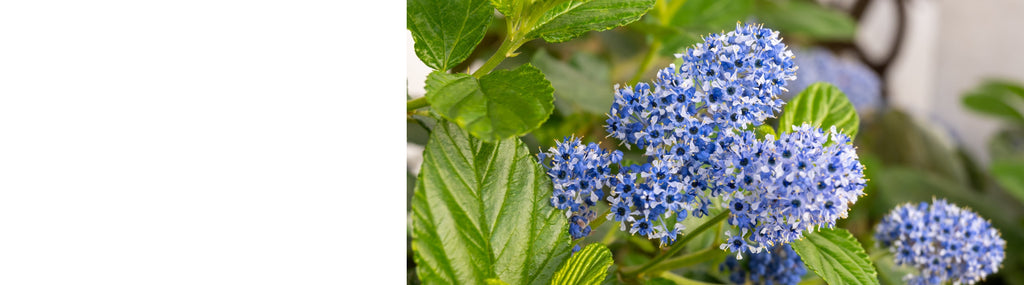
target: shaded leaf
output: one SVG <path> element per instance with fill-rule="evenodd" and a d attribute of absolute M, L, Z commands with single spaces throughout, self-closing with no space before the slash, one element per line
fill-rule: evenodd
<path fill-rule="evenodd" d="M 886 113 L 861 135 L 860 151 L 875 153 L 886 165 L 903 165 L 928 170 L 961 185 L 970 185 L 968 174 L 963 161 L 958 157 L 950 139 L 944 136 L 941 129 L 926 122 L 919 122 L 905 113 L 895 110 L 891 110 Z"/>
<path fill-rule="evenodd" d="M 678 31 L 674 36 L 665 37 L 661 55 L 669 55 L 681 52 L 684 48 L 701 41 L 702 37 L 712 33 L 719 33 L 734 29 L 737 22 L 745 22 L 753 12 L 754 0 L 732 0 L 728 1 L 712 0 L 687 0 L 681 5 L 676 4 L 679 0 L 669 2 L 670 7 L 677 8 L 668 12 L 669 17 L 667 26 Z M 665 19 L 659 19 L 664 23 Z"/>
<path fill-rule="evenodd" d="M 605 245 L 598 243 L 594 243 L 589 245 L 572 255 L 560 269 L 555 274 L 550 284 L 597 284 L 603 281 L 607 273 L 607 269 L 613 264 L 612 253 Z"/>
<path fill-rule="evenodd" d="M 883 208 L 885 212 L 900 204 L 906 203 L 931 202 L 933 197 L 944 198 L 958 205 L 967 207 L 972 209 L 982 216 L 991 219 L 992 223 L 1003 232 L 1004 236 L 1020 237 L 1024 238 L 1024 228 L 1019 227 L 1020 210 L 1012 200 L 1000 199 L 985 193 L 980 193 L 950 180 L 946 177 L 916 169 L 904 167 L 886 167 L 883 172 L 878 173 L 877 192 L 883 199 L 878 200 L 878 206 Z"/>
<path fill-rule="evenodd" d="M 779 125 L 779 133 L 791 132 L 793 127 L 805 123 L 809 123 L 826 131 L 833 125 L 841 132 L 847 135 L 852 139 L 856 137 L 859 126 L 859 117 L 853 106 L 843 93 L 836 86 L 823 82 L 818 82 L 809 86 L 785 105 Z"/>
<path fill-rule="evenodd" d="M 569 63 L 562 62 L 550 56 L 545 51 L 538 51 L 532 59 L 532 63 L 543 72 L 550 81 L 555 90 L 555 104 L 563 116 L 582 111 L 594 114 L 604 114 L 608 112 L 614 99 L 613 86 L 610 82 L 610 68 L 606 62 L 590 54 L 579 52 L 575 54 Z"/>
<path fill-rule="evenodd" d="M 1002 118 L 1018 124 L 1024 123 L 1024 87 L 1007 81 L 989 81 L 971 91 L 962 99 L 965 106 L 974 111 Z"/>
<path fill-rule="evenodd" d="M 531 65 L 527 64 L 512 70 L 497 70 L 478 79 L 466 74 L 449 74 L 436 71 L 430 74 L 426 81 L 426 95 L 433 111 L 469 131 L 474 136 L 490 142 L 514 136 L 522 135 L 538 127 L 546 120 L 553 110 L 553 89 L 542 73 Z"/>
<path fill-rule="evenodd" d="M 856 22 L 851 16 L 841 11 L 827 8 L 811 1 L 763 1 L 764 5 L 760 6 L 757 13 L 767 26 L 780 31 L 788 37 L 802 37 L 819 41 L 852 41 L 856 32 Z"/>
<path fill-rule="evenodd" d="M 860 243 L 847 230 L 840 228 L 833 229 L 822 229 L 816 232 L 812 231 L 805 232 L 804 238 L 791 243 L 793 248 L 800 256 L 805 265 L 829 284 L 879 284 L 874 266 L 868 257 Z"/>
<path fill-rule="evenodd" d="M 1024 161 L 1014 160 L 1000 160 L 992 163 L 991 168 L 991 173 L 1005 190 L 1020 201 L 1024 203 Z"/>
<path fill-rule="evenodd" d="M 545 12 L 539 19 L 531 32 L 527 34 L 527 38 L 540 37 L 549 42 L 563 42 L 589 31 L 601 31 L 628 24 L 637 20 L 654 6 L 655 0 L 576 0 L 560 4 Z"/>
<path fill-rule="evenodd" d="M 468 57 L 476 45 L 481 41 L 494 14 L 492 6 L 485 0 L 407 0 L 407 27 L 411 32 L 415 42 L 414 47 L 417 56 L 427 65 L 436 70 L 447 70 L 460 63 Z"/>
<path fill-rule="evenodd" d="M 432 132 L 424 154 L 424 162 L 412 201 L 413 215 L 413 247 L 417 273 L 424 284 L 479 284 L 495 279 L 512 284 L 547 284 L 557 269 L 569 255 L 570 249 L 567 221 L 562 212 L 550 206 L 548 199 L 552 190 L 551 182 L 524 144 L 516 137 L 489 144 L 473 138 L 454 124 L 439 122 Z"/>

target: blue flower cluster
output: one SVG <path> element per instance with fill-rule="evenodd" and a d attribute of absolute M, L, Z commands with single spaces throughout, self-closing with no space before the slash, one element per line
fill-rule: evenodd
<path fill-rule="evenodd" d="M 857 111 L 861 113 L 874 111 L 881 107 L 881 85 L 879 77 L 869 68 L 860 62 L 837 57 L 827 50 L 822 48 L 814 48 L 806 50 L 794 49 L 796 65 L 800 66 L 797 79 L 790 83 L 790 92 L 783 93 L 782 98 L 791 98 L 795 96 L 802 90 L 813 83 L 821 81 L 832 83 L 842 91 L 854 106 Z"/>
<path fill-rule="evenodd" d="M 754 25 L 738 25 L 736 30 L 723 34 L 710 34 L 704 42 L 678 55 L 685 62 L 677 71 L 674 65 L 660 71 L 653 84 L 639 83 L 634 87 L 616 88 L 615 99 L 606 121 L 606 129 L 610 136 L 643 149 L 648 163 L 623 168 L 611 183 L 612 187 L 608 200 L 612 206 L 608 219 L 620 222 L 620 228 L 653 239 L 660 238 L 664 244 L 672 244 L 682 227 L 678 223 L 690 215 L 701 217 L 708 214 L 711 198 L 735 191 L 738 185 L 719 178 L 728 173 L 717 162 L 728 157 L 738 131 L 748 126 L 757 126 L 780 109 L 783 103 L 778 96 L 785 88 L 786 81 L 794 79 L 795 69 L 791 52 L 782 44 L 777 32 Z M 667 219 L 674 215 L 676 225 Z"/>
<path fill-rule="evenodd" d="M 551 205 L 565 212 L 570 221 L 569 231 L 573 239 L 580 239 L 590 234 L 591 230 L 589 223 L 596 217 L 596 213 L 590 209 L 604 196 L 603 187 L 608 184 L 611 177 L 610 163 L 619 163 L 622 157 L 622 151 L 608 152 L 594 143 L 584 145 L 579 138 L 566 138 L 559 142 L 546 153 L 537 154 L 552 180 L 554 190 L 550 201 Z M 551 161 L 545 162 L 549 156 Z"/>
<path fill-rule="evenodd" d="M 808 272 L 799 255 L 787 244 L 771 248 L 764 252 L 752 254 L 746 263 L 742 264 L 738 259 L 731 256 L 727 257 L 723 263 L 719 265 L 719 270 L 723 271 L 727 269 L 730 271 L 729 280 L 735 284 L 767 284 L 790 285 L 798 284 L 802 277 Z"/>
<path fill-rule="evenodd" d="M 719 162 L 733 177 L 730 181 L 747 191 L 747 195 L 737 190 L 728 201 L 728 207 L 731 212 L 728 222 L 742 231 L 731 237 L 720 247 L 738 253 L 745 251 L 758 252 L 762 249 L 791 242 L 802 237 L 802 231 L 823 227 L 834 227 L 837 219 L 846 217 L 849 207 L 862 195 L 865 184 L 862 165 L 849 138 L 832 127 L 827 135 L 821 130 L 808 124 L 793 127 L 792 132 L 782 134 L 777 141 L 770 135 L 764 140 L 759 140 L 749 132 L 741 135 L 731 151 L 735 155 Z"/>
<path fill-rule="evenodd" d="M 923 202 L 917 205 L 907 204 L 895 208 L 877 225 L 875 236 L 878 246 L 886 248 L 895 255 L 895 261 L 897 265 L 907 264 L 919 270 L 920 275 L 910 275 L 904 278 L 909 284 L 941 284 L 949 280 L 954 284 L 972 284 L 997 271 L 1005 257 L 1005 242 L 989 222 L 970 210 L 962 209 L 939 198 L 930 204 Z"/>

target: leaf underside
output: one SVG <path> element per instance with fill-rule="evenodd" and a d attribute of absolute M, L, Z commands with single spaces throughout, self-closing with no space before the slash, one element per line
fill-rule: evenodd
<path fill-rule="evenodd" d="M 605 279 L 608 269 L 613 264 L 612 254 L 608 248 L 604 245 L 599 243 L 593 243 L 576 252 L 555 274 L 551 284 L 598 284 Z"/>
<path fill-rule="evenodd" d="M 423 284 L 480 284 L 495 279 L 511 284 L 547 284 L 556 270 L 569 255 L 570 250 L 567 221 L 562 213 L 548 203 L 552 188 L 550 180 L 531 155 L 522 141 L 515 137 L 488 144 L 472 137 L 452 123 L 440 122 L 433 131 L 424 151 L 424 160 L 412 202 L 413 247 L 417 273 Z"/>

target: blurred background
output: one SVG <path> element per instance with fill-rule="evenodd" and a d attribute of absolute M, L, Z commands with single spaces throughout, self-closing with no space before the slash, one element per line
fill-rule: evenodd
<path fill-rule="evenodd" d="M 552 146 L 555 140 L 573 134 L 612 148 L 619 143 L 605 138 L 604 116 L 612 102 L 613 86 L 651 80 L 656 72 L 674 62 L 673 55 L 710 33 L 732 30 L 737 21 L 759 22 L 779 32 L 796 55 L 798 80 L 789 84 L 788 99 L 811 83 L 826 80 L 844 91 L 862 117 L 856 144 L 870 180 L 866 196 L 859 201 L 841 226 L 851 229 L 873 256 L 880 255 L 870 234 L 878 220 L 897 204 L 942 198 L 975 211 L 992 222 L 1008 242 L 1007 257 L 1000 272 L 983 282 L 989 284 L 1024 284 L 1024 136 L 1024 55 L 1018 51 L 1024 46 L 1024 0 L 953 1 L 949 0 L 826 0 L 819 1 L 729 0 L 689 0 L 673 11 L 654 9 L 634 24 L 603 32 L 593 32 L 569 42 L 553 44 L 535 39 L 522 47 L 518 56 L 506 60 L 499 69 L 528 62 L 541 69 L 555 88 L 556 110 L 546 124 L 524 138 L 534 152 Z M 504 17 L 495 18 L 487 35 L 466 62 L 453 69 L 457 71 L 474 70 L 496 50 L 504 35 Z M 408 192 L 410 197 L 428 133 L 419 122 L 409 121 L 407 128 L 408 152 Z M 424 81 L 430 70 L 414 55 L 412 37 L 407 33 L 407 81 L 409 98 L 424 96 Z M 900 284 L 900 269 L 880 258 L 876 260 L 882 284 Z M 644 251 L 644 245 L 630 241 L 615 249 L 617 257 Z M 414 282 L 411 260 L 409 256 L 410 282 Z"/>

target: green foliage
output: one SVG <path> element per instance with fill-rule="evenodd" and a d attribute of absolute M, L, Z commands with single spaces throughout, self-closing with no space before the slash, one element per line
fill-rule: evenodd
<path fill-rule="evenodd" d="M 882 285 L 901 285 L 906 283 L 901 280 L 905 275 L 914 273 L 917 270 L 907 265 L 899 266 L 895 264 L 894 257 L 884 249 L 878 249 L 886 255 L 879 258 L 872 258 L 876 261 L 875 265 L 879 275 L 879 283 Z"/>
<path fill-rule="evenodd" d="M 570 252 L 567 222 L 562 212 L 550 206 L 548 199 L 552 190 L 551 182 L 524 144 L 517 138 L 506 139 L 490 144 L 473 138 L 453 124 L 440 122 L 433 130 L 424 154 L 424 161 L 412 200 L 413 216 L 413 249 L 419 277 L 424 284 L 463 284 L 484 283 L 488 279 L 496 279 L 513 284 L 547 284 L 560 264 L 568 257 Z"/>
<path fill-rule="evenodd" d="M 990 171 L 994 177 L 1007 192 L 1015 197 L 1024 204 L 1024 161 L 1016 160 L 1001 160 L 992 163 Z"/>
<path fill-rule="evenodd" d="M 791 243 L 794 250 L 799 254 L 805 265 L 829 284 L 879 284 L 874 266 L 858 241 L 847 230 L 840 228 L 834 229 L 822 229 L 816 232 L 805 232 L 804 238 Z"/>
<path fill-rule="evenodd" d="M 576 0 L 560 4 L 549 10 L 541 16 L 532 31 L 528 33 L 527 38 L 533 38 L 540 37 L 549 42 L 562 42 L 576 37 L 588 31 L 601 31 L 628 24 L 637 20 L 654 6 L 655 0 Z"/>
<path fill-rule="evenodd" d="M 877 206 L 887 210 L 903 203 L 931 202 L 933 197 L 943 198 L 955 201 L 958 205 L 970 208 L 982 216 L 991 219 L 992 223 L 1002 231 L 1004 235 L 1016 237 L 1024 237 L 1024 230 L 1017 225 L 1021 216 L 1020 208 L 1011 205 L 1015 202 L 1012 198 L 1007 200 L 994 195 L 973 190 L 955 182 L 946 177 L 917 169 L 904 167 L 888 167 L 877 175 L 879 189 L 878 194 L 883 197 Z"/>
<path fill-rule="evenodd" d="M 477 44 L 481 41 L 494 14 L 492 6 L 485 0 L 407 0 L 407 27 L 411 32 L 415 42 L 414 48 L 417 55 L 425 64 L 437 70 L 447 70 L 466 59 Z"/>
<path fill-rule="evenodd" d="M 1013 123 L 1019 124 L 1024 123 L 1024 87 L 1007 81 L 992 80 L 969 92 L 968 95 L 963 97 L 963 102 L 968 108 L 981 113 L 998 117 L 1005 119 Z"/>
<path fill-rule="evenodd" d="M 786 104 L 779 125 L 779 130 L 784 133 L 792 131 L 793 126 L 808 123 L 827 131 L 833 124 L 841 132 L 848 135 L 852 139 L 856 137 L 859 126 L 859 118 L 853 106 L 843 93 L 836 86 L 826 83 L 821 82 L 812 84 Z"/>
<path fill-rule="evenodd" d="M 604 280 L 609 266 L 613 265 L 612 255 L 611 251 L 604 245 L 599 243 L 595 243 L 586 246 L 567 260 L 555 274 L 550 284 L 597 284 Z"/>
<path fill-rule="evenodd" d="M 940 175 L 955 183 L 962 185 L 972 185 L 964 165 L 965 165 L 952 146 L 951 142 L 945 141 L 936 128 L 916 121 L 906 113 L 893 110 L 882 115 L 863 136 L 863 140 L 859 144 L 861 152 L 874 153 L 886 164 L 908 166 L 929 171 Z"/>
<path fill-rule="evenodd" d="M 566 116 L 583 111 L 593 114 L 604 114 L 608 112 L 614 99 L 613 86 L 610 81 L 610 68 L 606 62 L 590 54 L 581 52 L 574 54 L 569 63 L 562 62 L 550 56 L 544 51 L 537 51 L 531 62 L 544 73 L 555 89 L 555 105 L 562 115 Z"/>
<path fill-rule="evenodd" d="M 757 16 L 764 21 L 765 25 L 784 32 L 787 37 L 798 37 L 822 41 L 850 41 L 854 38 L 856 31 L 856 23 L 853 18 L 844 12 L 823 7 L 816 3 L 809 1 L 762 1 L 757 10 Z"/>
<path fill-rule="evenodd" d="M 510 137 L 522 135 L 538 127 L 546 120 L 553 110 L 553 89 L 542 73 L 530 64 L 511 70 L 501 70 L 495 71 L 478 79 L 466 74 L 449 74 L 436 71 L 430 74 L 426 81 L 426 95 L 434 111 L 467 130 L 476 137 L 491 142 Z"/>
<path fill-rule="evenodd" d="M 779 139 L 776 133 L 776 130 L 771 126 L 767 124 L 763 124 L 763 125 L 756 127 L 754 130 L 757 137 L 763 139 L 767 137 L 767 135 L 772 135 L 775 139 Z"/>
<path fill-rule="evenodd" d="M 711 0 L 674 0 L 668 2 L 664 12 L 651 14 L 660 18 L 660 28 L 664 36 L 664 44 L 660 54 L 665 55 L 671 55 L 679 52 L 686 47 L 701 41 L 701 37 L 710 33 L 718 33 L 735 28 L 736 23 L 746 21 L 749 15 L 753 13 L 754 0 L 733 0 L 729 1 Z"/>

